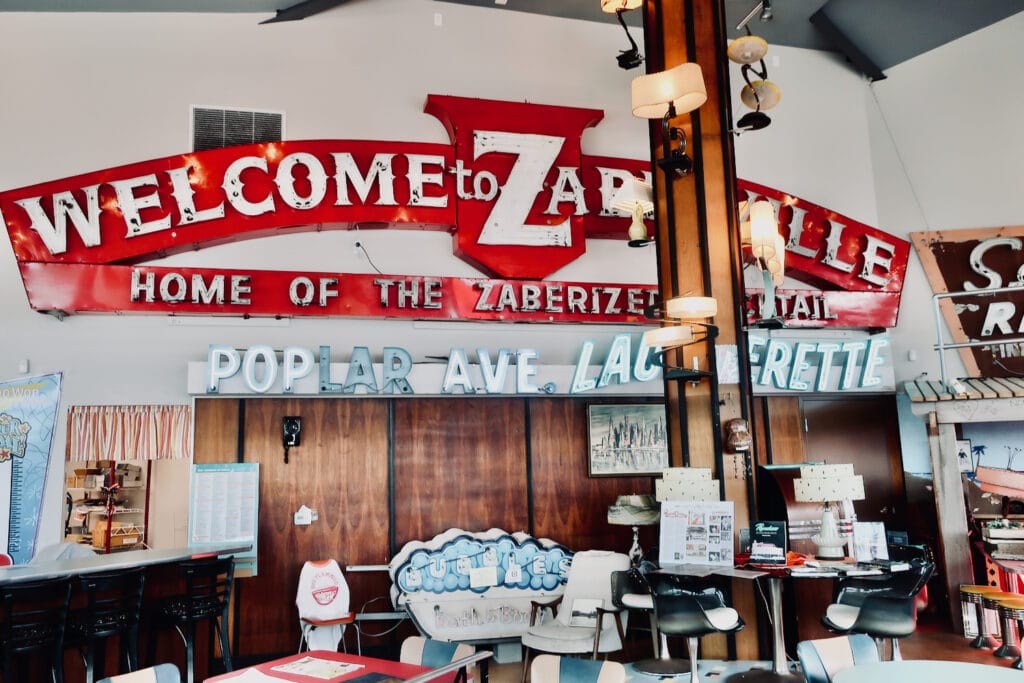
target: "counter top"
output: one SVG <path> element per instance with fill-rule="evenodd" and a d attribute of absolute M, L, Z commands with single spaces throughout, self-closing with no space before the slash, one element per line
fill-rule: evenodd
<path fill-rule="evenodd" d="M 149 549 L 125 551 L 111 554 L 98 554 L 91 556 L 21 565 L 0 567 L 0 585 L 101 572 L 113 571 L 135 567 L 171 563 L 189 559 L 195 556 L 204 556 L 213 554 L 222 555 L 245 552 L 251 549 L 251 544 L 240 542 L 235 544 L 226 543 L 221 546 L 188 547 L 171 549 Z"/>

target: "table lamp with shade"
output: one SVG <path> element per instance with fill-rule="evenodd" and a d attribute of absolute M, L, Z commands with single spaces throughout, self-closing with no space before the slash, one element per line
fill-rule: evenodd
<path fill-rule="evenodd" d="M 639 526 L 656 525 L 660 520 L 660 507 L 653 496 L 648 494 L 632 494 L 617 497 L 615 504 L 609 506 L 607 520 L 609 524 L 631 526 L 633 534 L 632 546 L 628 552 L 633 566 L 638 566 L 643 558 L 643 554 L 639 541 Z"/>
<path fill-rule="evenodd" d="M 842 559 L 846 557 L 845 548 L 847 538 L 840 533 L 834 503 L 864 499 L 863 476 L 854 474 L 853 466 L 849 464 L 821 464 L 802 466 L 800 477 L 793 479 L 795 500 L 799 502 L 823 503 L 823 508 L 820 532 L 812 539 L 818 546 L 816 556 L 821 559 Z"/>

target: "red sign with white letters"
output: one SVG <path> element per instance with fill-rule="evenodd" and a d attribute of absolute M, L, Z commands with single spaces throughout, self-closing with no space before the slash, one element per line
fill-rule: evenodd
<path fill-rule="evenodd" d="M 191 153 L 122 166 L 0 193 L 0 212 L 7 227 L 31 306 L 39 311 L 389 317 L 550 322 L 643 323 L 642 309 L 658 297 L 656 285 L 554 282 L 543 279 L 586 253 L 586 238 L 626 239 L 627 214 L 611 208 L 622 185 L 634 177 L 651 179 L 650 162 L 583 155 L 579 144 L 583 131 L 603 118 L 600 110 L 429 95 L 425 109 L 444 124 L 453 144 L 326 140 L 266 143 Z M 768 187 L 741 182 L 741 196 L 765 196 L 780 206 L 779 217 L 788 222 L 787 270 L 800 270 L 812 283 L 850 292 L 887 295 L 870 301 L 871 315 L 847 313 L 838 291 L 812 300 L 793 294 L 787 324 L 861 326 L 866 318 L 889 326 L 894 323 L 909 247 L 904 241 Z M 286 233 L 352 229 L 359 228 L 429 229 L 453 232 L 453 251 L 492 279 L 138 266 L 145 261 L 219 244 Z"/>

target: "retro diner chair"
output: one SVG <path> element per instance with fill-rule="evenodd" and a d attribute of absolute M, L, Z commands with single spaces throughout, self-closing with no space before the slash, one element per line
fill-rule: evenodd
<path fill-rule="evenodd" d="M 0 652 L 2 656 L 3 678 L 4 682 L 28 681 L 28 657 L 34 656 L 45 661 L 52 683 L 63 683 L 63 667 L 64 637 L 71 592 L 71 577 L 64 577 L 28 583 L 16 583 L 0 586 L 0 608 L 3 620 L 0 624 Z"/>
<path fill-rule="evenodd" d="M 796 651 L 800 666 L 807 683 L 831 683 L 834 675 L 842 670 L 860 664 L 875 662 L 879 661 L 878 651 L 872 638 L 864 634 L 851 634 L 853 635 L 803 641 L 799 642 Z"/>
<path fill-rule="evenodd" d="M 898 639 L 911 635 L 916 628 L 917 598 L 936 568 L 934 563 L 928 558 L 917 558 L 910 561 L 911 566 L 909 570 L 895 572 L 882 576 L 866 576 L 845 578 L 839 583 L 834 601 L 827 607 L 821 623 L 831 632 L 841 634 L 861 633 L 871 636 L 875 641 L 880 660 L 885 658 L 885 640 L 891 641 L 891 660 L 901 660 Z"/>
<path fill-rule="evenodd" d="M 339 643 L 347 653 L 343 634 L 347 625 L 355 622 L 355 613 L 350 610 L 350 594 L 346 579 L 335 559 L 305 562 L 300 572 L 296 597 L 301 632 L 298 652 L 305 649 L 337 651 Z M 357 651 L 361 651 L 358 628 L 356 628 Z"/>
<path fill-rule="evenodd" d="M 612 661 L 597 661 L 547 654 L 542 654 L 535 658 L 531 666 L 531 680 L 542 683 L 625 683 L 626 679 L 625 667 L 621 663 Z"/>
<path fill-rule="evenodd" d="M 698 672 L 699 637 L 713 633 L 734 632 L 743 628 L 745 624 L 734 609 L 726 605 L 723 594 L 708 577 L 698 577 L 658 571 L 647 575 L 651 587 L 660 642 L 660 657 L 652 660 L 644 660 L 634 663 L 634 668 L 644 673 L 664 676 L 691 673 L 691 683 L 699 683 Z M 688 661 L 672 658 L 668 646 L 668 636 L 682 636 L 687 639 Z"/>
<path fill-rule="evenodd" d="M 432 668 L 437 668 L 473 655 L 475 651 L 471 645 L 433 639 L 421 636 L 409 636 L 402 643 L 400 651 L 399 661 L 403 663 L 415 664 Z M 457 682 L 466 683 L 469 677 L 466 669 L 461 669 L 456 679 Z"/>
<path fill-rule="evenodd" d="M 222 665 L 226 672 L 233 671 L 228 631 L 228 621 L 234 574 L 234 557 L 219 558 L 214 556 L 183 561 L 179 565 L 185 584 L 185 592 L 164 598 L 156 605 L 151 615 L 151 622 L 155 628 L 174 628 L 182 638 L 186 653 L 186 683 L 194 683 L 194 647 L 197 624 L 209 623 L 211 656 L 214 645 L 212 635 L 214 631 L 218 634 Z M 155 657 L 156 638 L 150 635 L 147 662 L 152 663 Z"/>
<path fill-rule="evenodd" d="M 78 580 L 85 597 L 85 605 L 70 612 L 67 624 L 66 645 L 80 650 L 85 664 L 85 683 L 94 683 L 97 667 L 102 675 L 106 639 L 117 636 L 120 648 L 121 672 L 131 672 L 138 669 L 138 633 L 145 577 L 145 567 L 136 567 L 117 571 L 82 575 Z"/>
<path fill-rule="evenodd" d="M 628 613 L 615 608 L 612 601 L 611 578 L 613 572 L 628 570 L 632 563 L 626 554 L 608 551 L 590 550 L 577 552 L 572 559 L 564 592 L 561 596 L 550 602 L 533 601 L 530 625 L 522 635 L 523 659 L 522 681 L 526 681 L 529 671 L 531 652 L 536 651 L 564 655 L 589 653 L 592 659 L 597 659 L 597 654 L 617 651 L 622 648 Z"/>
<path fill-rule="evenodd" d="M 180 683 L 181 679 L 179 669 L 173 663 L 163 663 L 154 666 L 138 670 L 134 672 L 102 679 L 97 683 Z"/>

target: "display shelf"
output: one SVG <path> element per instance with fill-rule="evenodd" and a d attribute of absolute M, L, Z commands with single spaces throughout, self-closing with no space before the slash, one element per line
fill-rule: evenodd
<path fill-rule="evenodd" d="M 69 463 L 66 467 L 66 492 L 67 516 L 65 524 L 65 536 L 67 541 L 86 542 L 97 552 L 107 553 L 144 547 L 146 539 L 148 494 L 145 473 L 149 470 L 147 461 L 120 461 L 99 460 L 83 463 Z"/>

